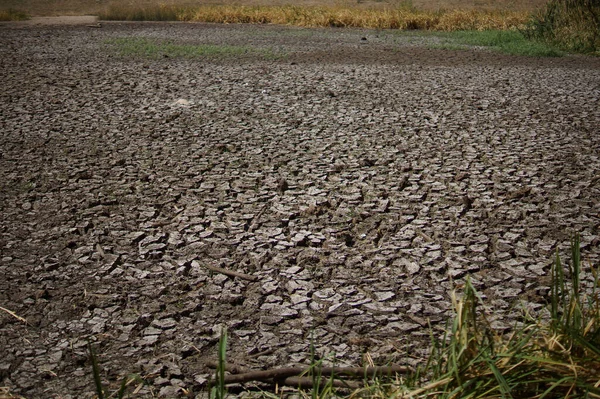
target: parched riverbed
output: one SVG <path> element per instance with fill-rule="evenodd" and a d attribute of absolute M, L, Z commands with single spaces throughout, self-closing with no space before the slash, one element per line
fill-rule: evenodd
<path fill-rule="evenodd" d="M 543 59 L 504 56 L 478 49 L 455 51 L 436 48 L 436 38 L 386 32 L 334 29 L 308 30 L 288 27 L 187 24 L 96 23 L 76 26 L 0 25 L 0 307 L 0 385 L 29 398 L 92 398 L 95 392 L 86 342 L 93 342 L 106 384 L 115 384 L 124 374 L 139 373 L 149 383 L 137 397 L 197 395 L 212 372 L 205 363 L 216 358 L 216 345 L 223 326 L 229 331 L 228 360 L 251 369 L 308 364 L 312 335 L 319 355 L 339 365 L 362 365 L 365 352 L 378 364 L 414 364 L 428 354 L 430 325 L 439 335 L 452 314 L 449 293 L 469 276 L 484 299 L 488 317 L 499 331 L 509 328 L 525 308 L 538 313 L 548 300 L 549 267 L 557 247 L 565 258 L 572 233 L 581 233 L 584 263 L 598 265 L 600 214 L 600 60 L 582 57 Z M 214 266 L 246 274 L 237 278 L 214 270 Z"/>

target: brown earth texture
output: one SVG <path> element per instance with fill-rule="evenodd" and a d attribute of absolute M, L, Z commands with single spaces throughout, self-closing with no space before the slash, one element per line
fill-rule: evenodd
<path fill-rule="evenodd" d="M 556 250 L 566 259 L 572 234 L 581 233 L 585 269 L 598 264 L 600 215 L 600 60 L 586 57 L 536 58 L 507 56 L 476 48 L 458 51 L 436 48 L 436 37 L 381 31 L 171 23 L 94 23 L 77 25 L 2 24 L 0 32 L 0 387 L 28 398 L 93 398 L 95 393 L 87 342 L 94 344 L 105 388 L 112 393 L 123 375 L 138 373 L 146 382 L 133 397 L 202 397 L 213 372 L 206 363 L 215 359 L 221 328 L 228 327 L 228 361 L 241 367 L 256 369 L 309 364 L 311 338 L 318 356 L 328 364 L 359 367 L 369 358 L 377 365 L 394 364 L 413 366 L 427 355 L 430 333 L 439 338 L 452 315 L 451 292 L 469 277 L 482 296 L 485 314 L 498 331 L 507 331 L 526 311 L 542 315 L 548 300 L 550 265 Z M 154 58 L 121 51 L 132 38 L 141 46 L 160 41 L 184 48 L 209 44 L 214 51 L 189 57 L 167 52 Z M 244 274 L 240 277 L 221 273 L 215 267 Z"/>

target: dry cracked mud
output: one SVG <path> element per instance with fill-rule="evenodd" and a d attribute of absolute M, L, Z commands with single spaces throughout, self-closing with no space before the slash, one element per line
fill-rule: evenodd
<path fill-rule="evenodd" d="M 571 234 L 581 232 L 585 264 L 598 264 L 600 209 L 600 60 L 583 57 L 545 59 L 505 56 L 478 49 L 454 51 L 431 48 L 436 38 L 377 31 L 193 24 L 105 23 L 99 26 L 0 26 L 0 307 L 0 385 L 29 398 L 90 398 L 95 396 L 86 342 L 94 343 L 105 382 L 112 388 L 127 373 L 140 373 L 148 383 L 135 397 L 200 396 L 211 373 L 205 362 L 215 359 L 220 329 L 226 326 L 230 334 L 228 358 L 238 365 L 256 369 L 308 363 L 311 335 L 320 355 L 340 365 L 361 365 L 367 352 L 376 364 L 413 364 L 427 354 L 430 324 L 438 335 L 451 315 L 450 292 L 469 276 L 485 300 L 487 316 L 500 331 L 513 325 L 524 308 L 539 312 L 547 302 L 549 267 L 556 249 L 566 257 Z M 131 37 L 170 40 L 174 43 L 244 46 L 247 52 L 207 56 L 150 58 L 119 54 L 115 39 Z M 225 275 L 208 268 L 219 267 L 253 276 L 249 279 Z M 27 325 L 6 311 L 26 319 Z"/>

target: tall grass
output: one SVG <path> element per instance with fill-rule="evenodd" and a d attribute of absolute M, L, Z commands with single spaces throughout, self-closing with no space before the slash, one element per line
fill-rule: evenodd
<path fill-rule="evenodd" d="M 6 10 L 0 10 L 0 21 L 21 21 L 28 20 L 29 18 L 28 14 L 22 11 L 10 8 Z"/>
<path fill-rule="evenodd" d="M 571 248 L 571 260 L 566 273 L 558 254 L 550 272 L 552 276 L 549 321 L 528 319 L 525 323 L 515 325 L 513 331 L 507 335 L 495 332 L 478 308 L 484 303 L 468 279 L 461 299 L 453 294 L 453 303 L 456 314 L 448 334 L 440 340 L 433 340 L 431 358 L 418 375 L 426 377 L 426 384 L 403 390 L 409 397 L 470 398 L 600 398 L 600 302 L 597 291 L 598 277 L 597 270 L 592 268 L 592 286 L 584 290 L 579 238 L 574 237 Z M 571 276 L 571 282 L 567 281 L 566 274 Z"/>
<path fill-rule="evenodd" d="M 307 27 L 355 27 L 385 29 L 398 29 L 407 30 L 412 29 L 450 31 L 457 30 L 501 30 L 521 28 L 528 22 L 529 16 L 526 12 L 461 10 L 447 11 L 420 11 L 408 6 L 383 9 L 363 9 L 347 7 L 301 6 L 288 5 L 278 6 L 212 5 L 203 5 L 191 7 L 171 6 L 159 6 L 140 8 L 114 5 L 99 16 L 102 20 L 129 20 L 134 21 L 157 20 L 192 21 L 197 22 L 270 24 L 291 25 Z"/>
<path fill-rule="evenodd" d="M 548 42 L 570 51 L 600 55 L 600 1 L 596 0 L 549 0 L 545 8 L 534 15 L 524 32 L 528 37 Z"/>
<path fill-rule="evenodd" d="M 227 336 L 227 332 L 226 328 L 223 328 L 220 337 L 218 345 L 218 359 L 214 385 L 210 391 L 210 399 L 225 399 L 227 392 L 225 382 L 226 360 Z"/>
<path fill-rule="evenodd" d="M 112 398 L 123 399 L 127 393 L 128 388 L 133 382 L 139 383 L 137 390 L 146 383 L 138 374 L 131 374 L 126 376 L 122 379 L 118 390 L 107 396 L 105 396 L 107 393 L 102 382 L 101 374 L 101 370 L 97 360 L 97 356 L 91 342 L 88 341 L 88 350 L 92 367 L 92 374 L 98 399 Z"/>

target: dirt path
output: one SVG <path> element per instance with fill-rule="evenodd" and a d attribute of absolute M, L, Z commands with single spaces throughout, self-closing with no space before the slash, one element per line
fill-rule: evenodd
<path fill-rule="evenodd" d="M 449 291 L 469 275 L 486 300 L 488 317 L 498 329 L 508 328 L 518 315 L 517 303 L 537 312 L 547 299 L 549 266 L 556 247 L 565 256 L 570 234 L 581 232 L 584 259 L 597 265 L 600 191 L 599 127 L 600 70 L 597 58 L 534 59 L 504 56 L 481 51 L 432 50 L 433 38 L 360 30 L 307 30 L 295 28 L 193 24 L 104 24 L 97 28 L 80 26 L 0 27 L 0 133 L 0 305 L 27 319 L 28 325 L 0 311 L 0 385 L 28 397 L 92 398 L 94 391 L 86 345 L 89 339 L 95 344 L 105 381 L 113 388 L 123 374 L 140 373 L 149 384 L 137 397 L 195 395 L 202 391 L 210 372 L 204 362 L 215 357 L 220 328 L 227 326 L 230 334 L 229 360 L 249 368 L 307 364 L 311 333 L 319 354 L 341 365 L 362 365 L 362 354 L 368 352 L 377 364 L 413 364 L 426 355 L 429 339 L 428 320 L 438 335 L 451 313 Z M 176 45 L 212 45 L 222 50 L 219 55 L 179 58 L 168 52 L 155 59 L 118 55 L 127 37 L 167 40 Z M 234 278 L 209 270 L 211 265 L 253 275 L 257 281 Z"/>

